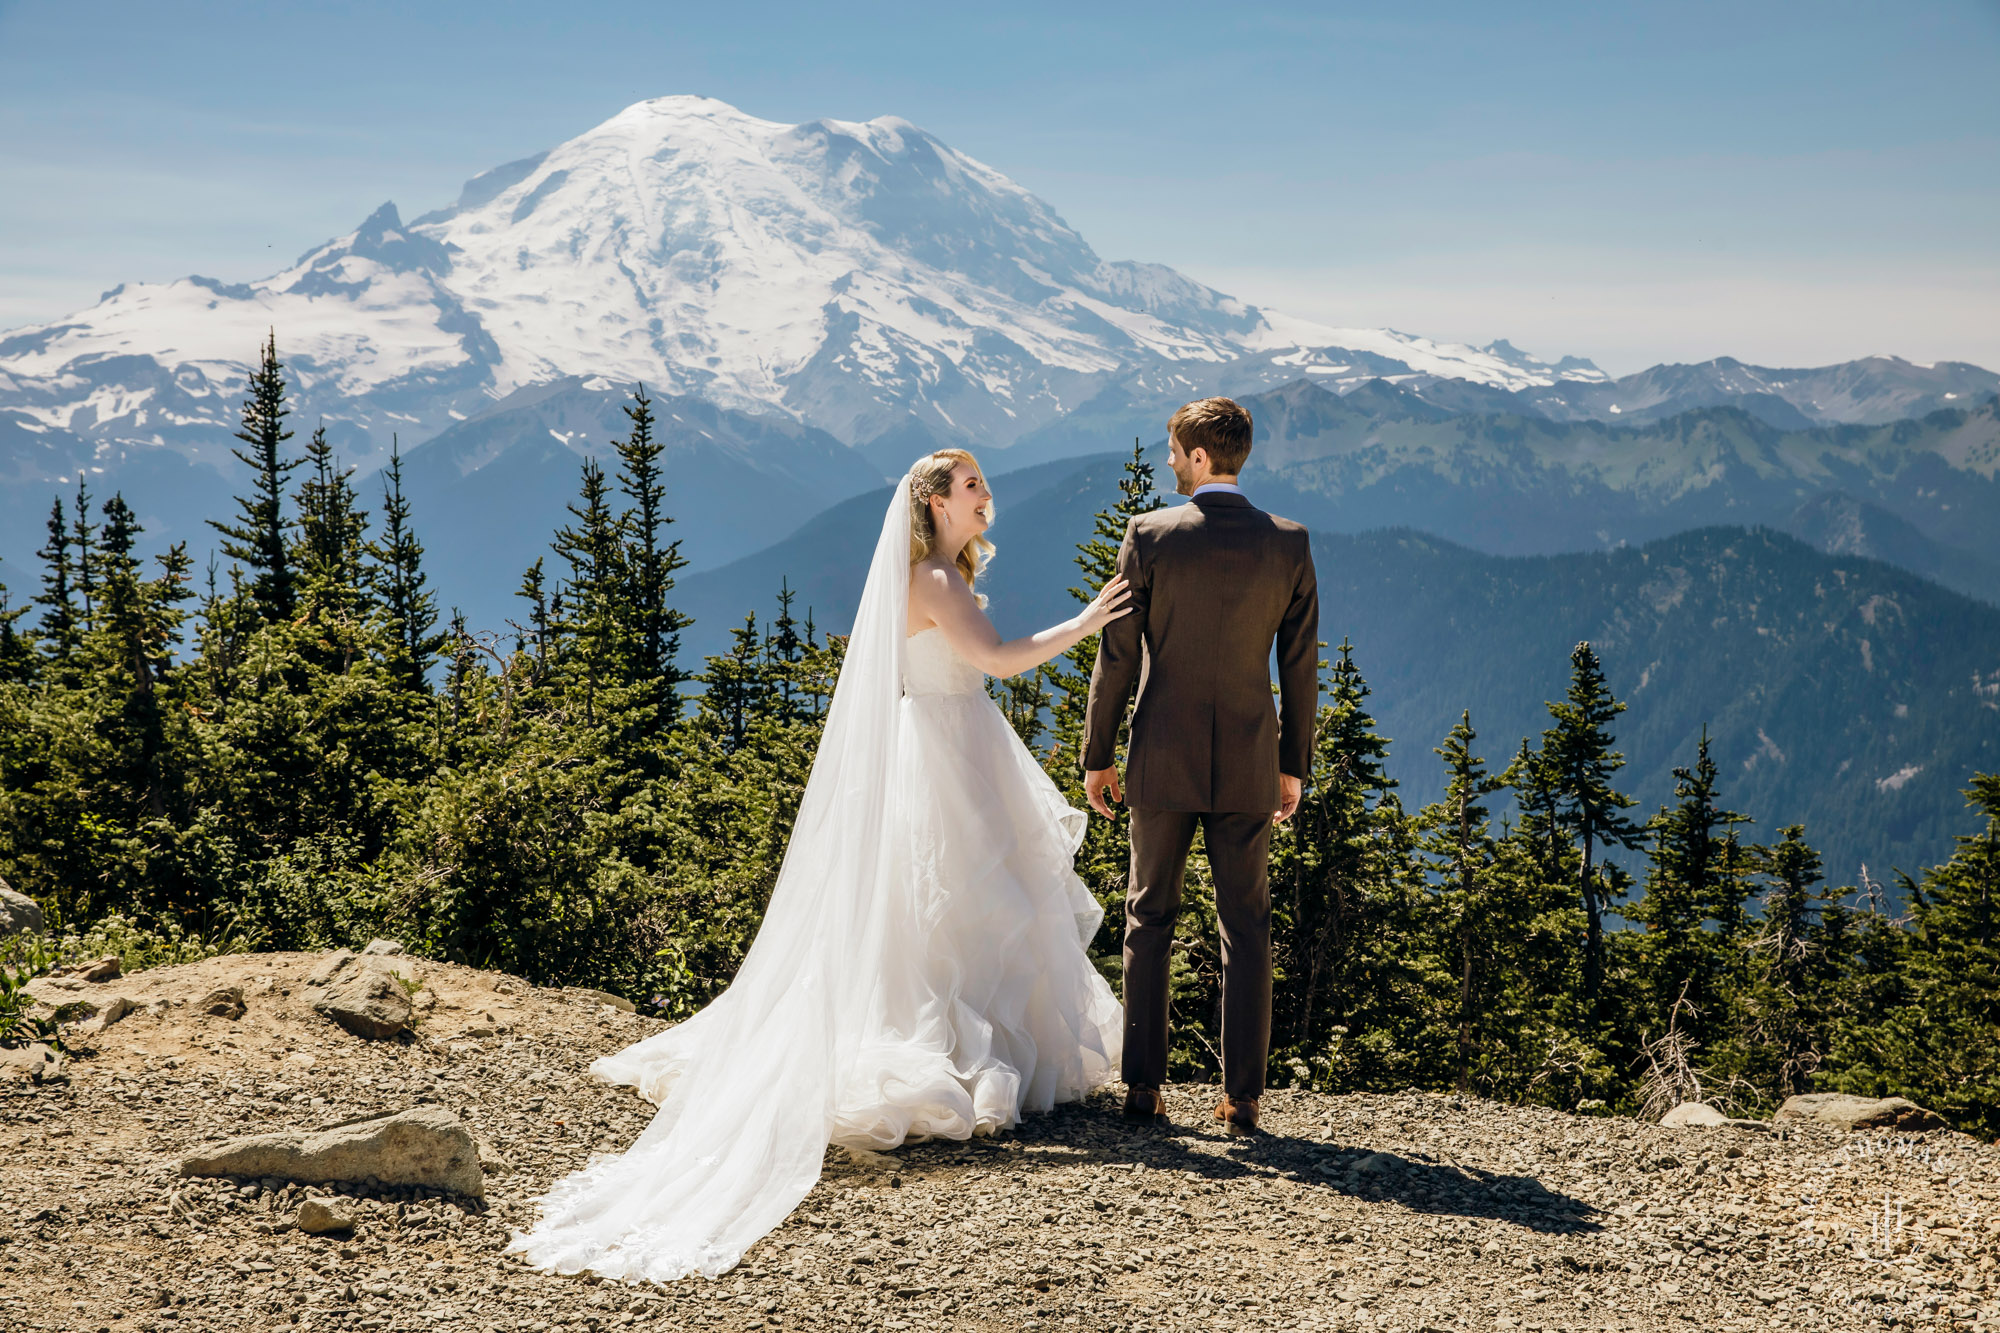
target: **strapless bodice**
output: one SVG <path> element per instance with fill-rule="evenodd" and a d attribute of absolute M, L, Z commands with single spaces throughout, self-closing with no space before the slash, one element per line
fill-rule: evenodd
<path fill-rule="evenodd" d="M 984 695 L 985 675 L 958 654 L 940 628 L 934 626 L 907 638 L 903 686 L 905 695 L 913 697 L 969 695 Z"/>

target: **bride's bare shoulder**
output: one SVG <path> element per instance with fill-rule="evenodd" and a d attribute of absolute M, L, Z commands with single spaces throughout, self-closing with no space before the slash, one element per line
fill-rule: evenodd
<path fill-rule="evenodd" d="M 911 569 L 911 584 L 913 595 L 949 595 L 955 583 L 962 587 L 963 581 L 953 566 L 933 556 L 914 563 Z"/>

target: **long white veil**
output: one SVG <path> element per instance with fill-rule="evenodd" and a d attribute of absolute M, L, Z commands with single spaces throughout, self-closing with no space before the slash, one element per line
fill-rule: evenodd
<path fill-rule="evenodd" d="M 733 1266 L 754 1242 L 781 1223 L 817 1181 L 834 1125 L 838 1073 L 856 1056 L 850 1049 L 883 985 L 888 917 L 902 910 L 890 861 L 894 767 L 899 745 L 910 561 L 910 479 L 906 474 L 890 499 L 809 781 L 761 928 L 732 985 L 707 1008 L 679 1026 L 592 1064 L 593 1074 L 637 1087 L 660 1108 L 635 1145 L 621 1157 L 603 1158 L 557 1182 L 542 1202 L 541 1221 L 510 1246 L 540 1268 L 664 1282 L 697 1273 L 713 1277 Z"/>

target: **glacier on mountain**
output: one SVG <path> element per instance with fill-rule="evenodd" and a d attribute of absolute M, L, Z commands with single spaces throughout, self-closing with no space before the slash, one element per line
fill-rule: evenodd
<path fill-rule="evenodd" d="M 71 438 L 45 462 L 51 472 L 92 456 L 164 444 L 199 462 L 222 461 L 248 361 L 269 329 L 299 386 L 299 410 L 341 427 L 348 456 L 370 464 L 399 431 L 407 448 L 525 387 L 571 376 L 600 376 L 819 428 L 853 445 L 884 439 L 1005 445 L 1119 382 L 1170 381 L 1209 388 L 1224 367 L 1252 361 L 1279 375 L 1350 383 L 1385 373 L 1466 380 L 1510 391 L 1606 378 L 1585 362 L 1542 363 L 1501 342 L 1482 349 L 1379 330 L 1331 329 L 1247 305 L 1159 265 L 1102 260 L 1042 199 L 899 117 L 789 125 L 758 119 L 714 99 L 676 95 L 638 103 L 563 145 L 473 178 L 453 205 L 405 223 L 392 204 L 272 277 L 241 285 L 200 278 L 121 286 L 77 316 L 0 335 L 0 413 L 19 431 Z"/>

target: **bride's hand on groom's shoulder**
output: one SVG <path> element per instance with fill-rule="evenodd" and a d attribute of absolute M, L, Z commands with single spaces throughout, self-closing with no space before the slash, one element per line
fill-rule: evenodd
<path fill-rule="evenodd" d="M 1132 609 L 1127 603 L 1130 597 L 1129 584 L 1123 576 L 1113 576 L 1081 614 L 1079 619 L 1086 634 L 1095 633 L 1105 625 L 1128 614 Z"/>

